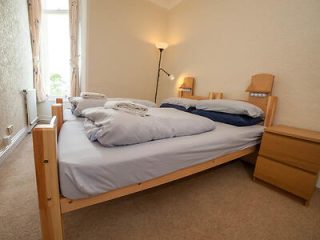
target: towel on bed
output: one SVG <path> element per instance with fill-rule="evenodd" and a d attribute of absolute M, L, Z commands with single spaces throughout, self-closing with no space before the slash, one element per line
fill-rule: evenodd
<path fill-rule="evenodd" d="M 149 100 L 142 99 L 130 98 L 108 98 L 108 101 L 129 101 L 135 103 L 140 104 L 147 107 L 156 107 L 156 104 L 153 102 Z"/>
<path fill-rule="evenodd" d="M 104 94 L 92 92 L 81 92 L 80 97 L 86 98 L 90 98 L 99 99 L 107 97 L 104 95 Z"/>
<path fill-rule="evenodd" d="M 107 101 L 104 106 L 105 109 L 112 109 L 122 111 L 128 113 L 137 115 L 143 117 L 148 116 L 148 108 L 145 106 L 140 104 L 134 103 L 130 101 Z"/>
<path fill-rule="evenodd" d="M 148 112 L 149 116 L 147 117 L 142 117 L 121 111 L 99 107 L 97 108 L 86 109 L 83 113 L 86 118 L 84 125 L 87 137 L 92 141 L 98 141 L 103 145 L 108 147 L 126 145 L 141 143 L 161 139 L 198 134 L 215 129 L 215 123 L 209 119 L 174 109 L 166 108 L 149 108 Z"/>

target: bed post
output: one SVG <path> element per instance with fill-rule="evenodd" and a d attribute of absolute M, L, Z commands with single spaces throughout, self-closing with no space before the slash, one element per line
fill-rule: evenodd
<path fill-rule="evenodd" d="M 42 233 L 42 239 L 47 240 L 63 240 L 63 227 L 61 210 L 60 205 L 60 199 L 58 174 L 57 155 L 56 151 L 57 145 L 57 134 L 56 117 L 53 117 L 50 124 L 42 125 L 37 125 L 32 132 L 33 137 L 34 159 L 35 165 L 39 207 Z"/>
<path fill-rule="evenodd" d="M 221 92 L 209 92 L 208 100 L 209 99 L 223 99 L 223 93 Z"/>
<path fill-rule="evenodd" d="M 267 101 L 267 105 L 265 113 L 265 117 L 264 124 L 265 127 L 269 127 L 272 126 L 275 114 L 277 104 L 278 100 L 279 99 L 275 96 L 269 96 Z"/>
<path fill-rule="evenodd" d="M 56 116 L 57 124 L 57 131 L 58 135 L 59 135 L 61 127 L 62 127 L 63 123 L 63 105 L 60 103 L 56 103 L 58 104 L 53 104 L 51 107 L 52 116 Z"/>
<path fill-rule="evenodd" d="M 59 104 L 63 104 L 63 99 L 61 98 L 56 98 L 56 103 Z"/>

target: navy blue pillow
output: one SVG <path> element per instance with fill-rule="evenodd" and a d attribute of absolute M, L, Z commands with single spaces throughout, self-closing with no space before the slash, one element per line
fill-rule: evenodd
<path fill-rule="evenodd" d="M 160 105 L 160 108 L 175 108 L 175 109 L 187 112 L 191 112 L 190 113 L 194 110 L 196 109 L 193 107 L 189 107 L 188 109 L 183 106 L 178 105 L 174 104 L 164 103 Z"/>
<path fill-rule="evenodd" d="M 245 115 L 232 114 L 220 112 L 213 111 L 209 111 L 197 109 L 192 111 L 193 114 L 199 115 L 210 119 L 215 121 L 224 123 L 237 126 L 248 126 L 255 125 L 263 121 L 264 120 L 260 117 L 253 118 L 249 116 Z"/>

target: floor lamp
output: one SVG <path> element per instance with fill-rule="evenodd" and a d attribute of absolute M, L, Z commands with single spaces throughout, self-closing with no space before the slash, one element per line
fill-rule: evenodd
<path fill-rule="evenodd" d="M 158 88 L 160 76 L 160 72 L 162 71 L 163 72 L 167 75 L 170 80 L 174 80 L 175 78 L 172 74 L 168 73 L 165 69 L 161 68 L 162 53 L 168 46 L 168 44 L 163 42 L 158 42 L 160 43 L 156 43 L 156 46 L 159 50 L 160 54 L 158 66 L 157 78 L 155 94 L 154 102 L 156 103 L 157 100 Z"/>

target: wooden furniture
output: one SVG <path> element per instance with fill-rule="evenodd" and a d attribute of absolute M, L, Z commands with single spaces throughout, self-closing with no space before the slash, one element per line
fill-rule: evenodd
<path fill-rule="evenodd" d="M 275 112 L 270 112 L 267 108 L 271 108 L 275 110 L 275 107 L 272 106 L 272 104 L 265 100 L 267 97 L 272 95 L 272 92 L 274 80 L 274 75 L 264 73 L 262 74 L 257 74 L 252 76 L 250 85 L 247 89 L 246 91 L 249 92 L 249 102 L 253 103 L 257 106 L 264 110 L 265 112 L 269 112 L 269 114 L 265 116 L 265 126 L 272 125 L 268 122 L 273 120 Z M 277 104 L 276 100 L 273 104 Z"/>
<path fill-rule="evenodd" d="M 197 100 L 214 99 L 222 99 L 223 97 L 223 93 L 219 92 L 210 92 L 208 97 L 199 96 L 195 96 L 194 93 L 195 79 L 192 77 L 185 77 L 183 81 L 178 90 L 178 97 L 183 98 L 188 98 Z"/>
<path fill-rule="evenodd" d="M 117 198 L 147 189 L 185 177 L 211 168 L 247 155 L 256 151 L 257 146 L 255 146 L 238 151 L 216 158 L 200 164 L 178 170 L 173 172 L 153 179 L 110 191 L 90 198 L 75 200 L 68 199 L 60 195 L 59 186 L 57 156 L 56 150 L 57 148 L 57 137 L 63 123 L 63 107 L 61 103 L 61 99 L 57 99 L 57 104 L 52 105 L 52 111 L 53 117 L 50 124 L 36 126 L 33 131 L 33 143 L 38 195 L 42 234 L 44 240 L 59 240 L 63 239 L 63 226 L 62 218 L 63 214 L 72 211 L 106 201 Z M 272 96 L 263 96 L 263 100 L 266 104 L 265 111 L 266 119 L 265 123 L 268 127 L 272 124 L 277 98 Z M 214 98 L 215 94 L 211 93 L 209 98 Z M 201 99 L 209 99 L 206 97 L 202 97 Z M 189 98 L 196 98 L 193 95 Z M 198 100 L 201 97 L 196 97 Z"/>
<path fill-rule="evenodd" d="M 192 77 L 185 77 L 182 84 L 181 85 L 178 90 L 178 96 L 182 98 L 185 98 L 190 97 L 194 95 L 194 85 L 195 79 Z"/>
<path fill-rule="evenodd" d="M 274 185 L 298 196 L 305 200 L 305 204 L 308 205 L 310 199 L 315 189 L 318 173 L 320 169 L 320 132 L 316 132 L 312 131 L 280 125 L 266 128 L 262 141 L 260 150 L 254 173 L 254 178 L 257 178 Z"/>
<path fill-rule="evenodd" d="M 266 97 L 271 96 L 274 82 L 274 75 L 265 73 L 260 74 L 256 74 L 251 77 L 251 83 L 246 90 L 249 94 L 249 102 L 253 103 L 258 106 L 269 114 L 265 115 L 264 126 L 268 126 L 272 125 L 272 123 L 275 113 L 275 106 L 271 106 L 277 104 L 277 101 L 270 102 L 266 101 Z M 258 150 L 253 153 L 245 156 L 240 159 L 246 162 L 255 165 L 257 160 L 258 154 Z"/>

